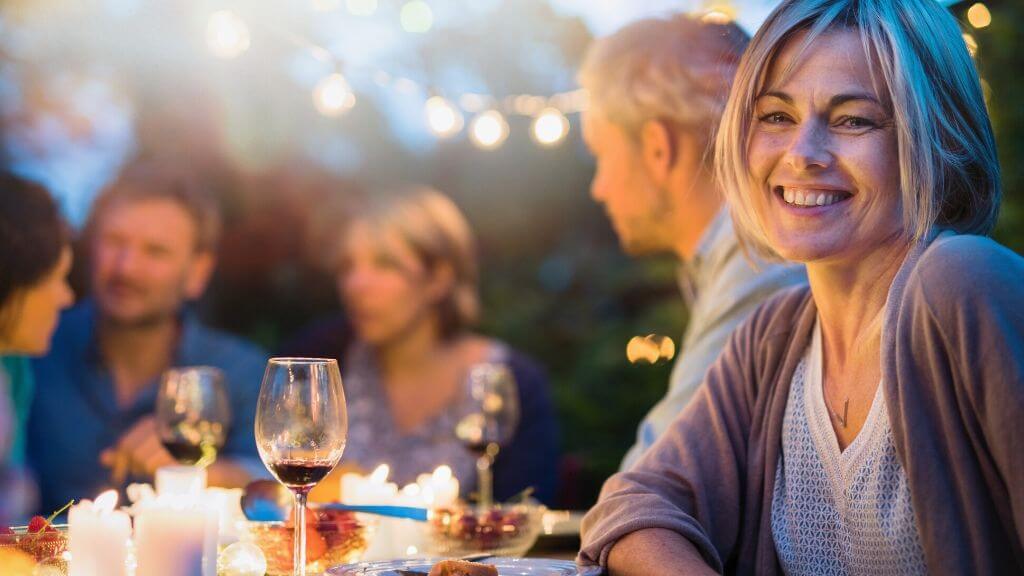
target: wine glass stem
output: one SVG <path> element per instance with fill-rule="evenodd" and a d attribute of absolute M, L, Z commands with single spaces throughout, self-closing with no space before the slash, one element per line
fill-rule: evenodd
<path fill-rule="evenodd" d="M 495 457 L 498 451 L 498 444 L 492 443 L 487 446 L 485 453 L 480 456 L 477 461 L 478 481 L 478 503 L 481 509 L 487 509 L 491 507 L 493 503 L 493 477 L 491 468 Z"/>
<path fill-rule="evenodd" d="M 305 516 L 307 500 L 307 490 L 295 491 L 294 521 L 295 521 L 293 564 L 293 572 L 294 576 L 305 576 L 306 560 L 306 527 Z"/>

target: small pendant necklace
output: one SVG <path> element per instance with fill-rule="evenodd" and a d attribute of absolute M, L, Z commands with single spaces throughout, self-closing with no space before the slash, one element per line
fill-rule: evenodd
<path fill-rule="evenodd" d="M 848 416 L 849 398 L 847 397 L 844 401 L 843 413 L 841 417 L 836 411 L 834 411 L 829 404 L 826 396 L 826 407 L 830 414 L 835 420 L 839 422 L 841 426 L 845 429 L 848 425 Z"/>

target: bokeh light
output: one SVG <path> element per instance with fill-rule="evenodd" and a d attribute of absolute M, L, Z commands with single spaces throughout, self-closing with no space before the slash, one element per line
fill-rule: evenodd
<path fill-rule="evenodd" d="M 645 336 L 636 336 L 630 339 L 627 345 L 626 354 L 630 363 L 635 364 L 645 363 L 653 365 L 663 361 L 670 361 L 675 356 L 675 345 L 673 340 L 666 336 L 652 334 Z"/>
<path fill-rule="evenodd" d="M 317 111 L 326 116 L 333 117 L 342 115 L 355 105 L 356 98 L 344 76 L 338 73 L 334 73 L 323 78 L 316 86 L 313 93 L 313 100 Z"/>
<path fill-rule="evenodd" d="M 963 38 L 969 52 L 972 57 L 976 56 L 979 48 L 977 41 L 974 36 L 969 33 L 964 33 Z"/>
<path fill-rule="evenodd" d="M 474 118 L 470 127 L 470 136 L 473 142 L 482 149 L 494 149 L 498 147 L 507 139 L 509 131 L 509 126 L 503 115 L 499 112 L 495 110 L 489 110 L 480 114 Z"/>
<path fill-rule="evenodd" d="M 208 47 L 215 56 L 224 59 L 233 59 L 245 52 L 250 47 L 250 35 L 248 27 L 240 18 L 230 11 L 224 10 L 212 13 L 208 20 L 206 32 L 206 39 Z"/>
<path fill-rule="evenodd" d="M 404 4 L 401 9 L 399 17 L 401 26 L 406 32 L 415 33 L 426 33 L 432 28 L 434 19 L 433 13 L 429 5 L 423 0 L 413 0 Z"/>
<path fill-rule="evenodd" d="M 346 6 L 349 13 L 356 16 L 372 16 L 376 11 L 378 7 L 378 0 L 347 0 Z"/>
<path fill-rule="evenodd" d="M 985 4 L 979 2 L 972 5 L 968 10 L 966 15 L 969 23 L 975 28 L 978 29 L 984 28 L 990 25 L 992 21 L 991 13 Z"/>
<path fill-rule="evenodd" d="M 428 126 L 435 135 L 443 138 L 451 136 L 458 133 L 462 128 L 464 124 L 464 119 L 462 113 L 449 101 L 439 96 L 435 96 L 428 99 L 425 105 L 425 109 Z"/>
<path fill-rule="evenodd" d="M 733 22 L 736 18 L 736 10 L 731 6 L 724 4 L 714 4 L 704 10 L 701 14 L 701 20 L 706 23 L 724 25 Z"/>
<path fill-rule="evenodd" d="M 552 108 L 548 108 L 540 112 L 534 120 L 532 126 L 532 136 L 537 143 L 546 146 L 553 146 L 563 141 L 568 133 L 569 129 L 569 121 L 559 110 Z"/>

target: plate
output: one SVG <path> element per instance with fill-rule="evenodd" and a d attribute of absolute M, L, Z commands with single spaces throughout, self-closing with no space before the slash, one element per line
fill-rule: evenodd
<path fill-rule="evenodd" d="M 480 562 L 494 565 L 501 576 L 598 576 L 603 572 L 598 568 L 579 569 L 572 561 L 529 558 L 509 558 L 497 557 L 480 560 Z M 423 559 L 357 563 L 330 569 L 324 574 L 331 576 L 399 576 L 398 570 L 409 570 L 420 571 L 427 575 L 434 564 L 440 562 L 443 558 Z"/>

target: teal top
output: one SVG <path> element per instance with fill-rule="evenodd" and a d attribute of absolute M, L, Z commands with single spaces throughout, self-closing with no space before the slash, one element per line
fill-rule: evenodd
<path fill-rule="evenodd" d="M 25 433 L 26 423 L 34 389 L 34 377 L 28 359 L 20 356 L 0 356 L 0 381 L 6 381 L 14 416 L 10 446 L 10 451 L 7 457 L 7 464 L 23 465 L 25 460 Z"/>

